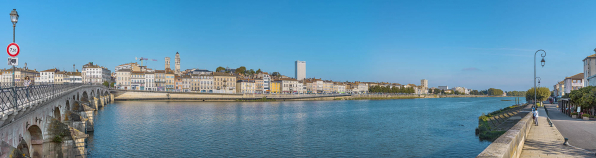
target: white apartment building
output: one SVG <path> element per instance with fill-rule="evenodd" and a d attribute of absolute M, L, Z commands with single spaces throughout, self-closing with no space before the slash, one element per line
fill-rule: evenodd
<path fill-rule="evenodd" d="M 157 88 L 155 82 L 155 73 L 153 72 L 145 72 L 144 77 L 145 75 L 145 90 L 150 91 L 157 91 Z"/>
<path fill-rule="evenodd" d="M 109 82 L 111 81 L 111 71 L 108 69 L 104 67 L 96 65 L 93 65 L 93 62 L 89 62 L 88 64 L 83 65 L 82 73 L 83 81 L 84 83 L 101 84 L 106 81 Z"/>
<path fill-rule="evenodd" d="M 142 72 L 138 71 L 134 71 L 132 72 L 131 73 L 131 77 L 130 79 L 132 90 L 145 90 L 145 74 Z"/>
<path fill-rule="evenodd" d="M 333 87 L 333 91 L 336 93 L 345 93 L 346 91 L 346 85 L 340 84 L 334 84 Z"/>
<path fill-rule="evenodd" d="M 584 87 L 591 86 L 596 86 L 596 54 L 591 54 L 593 55 L 587 56 L 584 60 L 583 58 L 584 66 Z"/>
<path fill-rule="evenodd" d="M 566 77 L 564 81 L 565 86 L 565 93 L 569 93 L 573 90 L 577 90 L 578 89 L 583 88 L 584 84 L 584 73 L 579 73 L 575 75 L 570 77 Z"/>
<path fill-rule="evenodd" d="M 42 83 L 54 83 L 54 79 L 56 72 L 60 71 L 59 70 L 55 68 L 54 69 L 50 69 L 46 70 L 40 72 L 40 77 L 38 81 L 35 82 Z"/>
<path fill-rule="evenodd" d="M 359 83 L 358 86 L 358 92 L 363 94 L 368 93 L 368 84 L 364 83 Z"/>
<path fill-rule="evenodd" d="M 306 78 L 306 63 L 305 61 L 301 61 L 297 60 L 295 63 L 295 78 L 298 80 L 302 80 Z"/>
<path fill-rule="evenodd" d="M 265 72 L 264 72 L 260 75 L 258 76 L 261 78 L 262 78 L 264 83 L 263 84 L 263 88 L 264 88 L 263 90 L 264 92 L 268 90 L 270 90 L 269 87 L 271 80 L 271 78 L 269 74 Z"/>
<path fill-rule="evenodd" d="M 199 91 L 203 93 L 213 93 L 214 85 L 214 77 L 211 75 L 199 75 Z"/>

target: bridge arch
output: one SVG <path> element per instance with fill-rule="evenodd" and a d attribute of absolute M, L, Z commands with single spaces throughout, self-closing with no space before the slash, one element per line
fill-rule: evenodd
<path fill-rule="evenodd" d="M 89 96 L 88 97 L 89 99 L 93 99 L 94 96 L 95 98 L 95 92 L 96 94 L 95 90 L 91 90 L 91 92 Z"/>
<path fill-rule="evenodd" d="M 66 100 L 65 107 L 64 111 L 71 110 L 70 107 L 70 101 L 68 100 Z M 75 100 L 75 102 L 76 102 L 76 101 Z"/>
<path fill-rule="evenodd" d="M 55 107 L 53 112 L 54 116 L 58 121 L 63 121 L 61 119 L 61 115 L 60 108 L 59 107 Z"/>
<path fill-rule="evenodd" d="M 79 94 L 79 93 L 78 91 L 76 97 L 77 95 L 77 99 L 76 100 L 80 101 Z"/>
<path fill-rule="evenodd" d="M 17 148 L 17 150 L 21 151 L 21 153 L 26 155 L 27 156 L 31 155 L 29 153 L 29 147 L 27 143 L 23 138 L 22 135 L 19 135 L 19 143 L 16 148 Z"/>
<path fill-rule="evenodd" d="M 84 102 L 88 102 L 89 101 L 87 92 L 85 91 L 83 91 L 82 96 L 80 100 L 80 101 Z"/>
<path fill-rule="evenodd" d="M 30 142 L 31 146 L 29 147 L 30 153 L 29 151 L 31 157 L 37 157 L 41 158 L 43 154 L 43 134 L 41 129 L 36 125 L 31 125 L 27 130 L 27 131 L 30 136 Z"/>

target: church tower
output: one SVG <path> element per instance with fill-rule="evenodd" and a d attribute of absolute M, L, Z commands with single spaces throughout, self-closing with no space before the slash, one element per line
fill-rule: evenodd
<path fill-rule="evenodd" d="M 165 67 L 166 71 L 168 69 L 170 69 L 170 58 L 169 57 L 165 57 Z"/>

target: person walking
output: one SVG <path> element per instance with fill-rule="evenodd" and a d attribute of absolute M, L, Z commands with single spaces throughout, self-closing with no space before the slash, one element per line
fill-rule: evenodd
<path fill-rule="evenodd" d="M 26 93 L 26 99 L 29 100 L 29 95 L 30 97 L 29 92 L 29 88 L 31 84 L 31 81 L 29 77 L 27 76 L 26 76 L 24 81 L 23 83 Z"/>

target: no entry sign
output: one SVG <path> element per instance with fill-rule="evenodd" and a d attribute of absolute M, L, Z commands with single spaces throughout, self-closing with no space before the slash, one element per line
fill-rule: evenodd
<path fill-rule="evenodd" d="M 7 48 L 7 52 L 9 56 L 14 57 L 18 56 L 20 51 L 18 44 L 14 43 L 10 43 Z"/>

